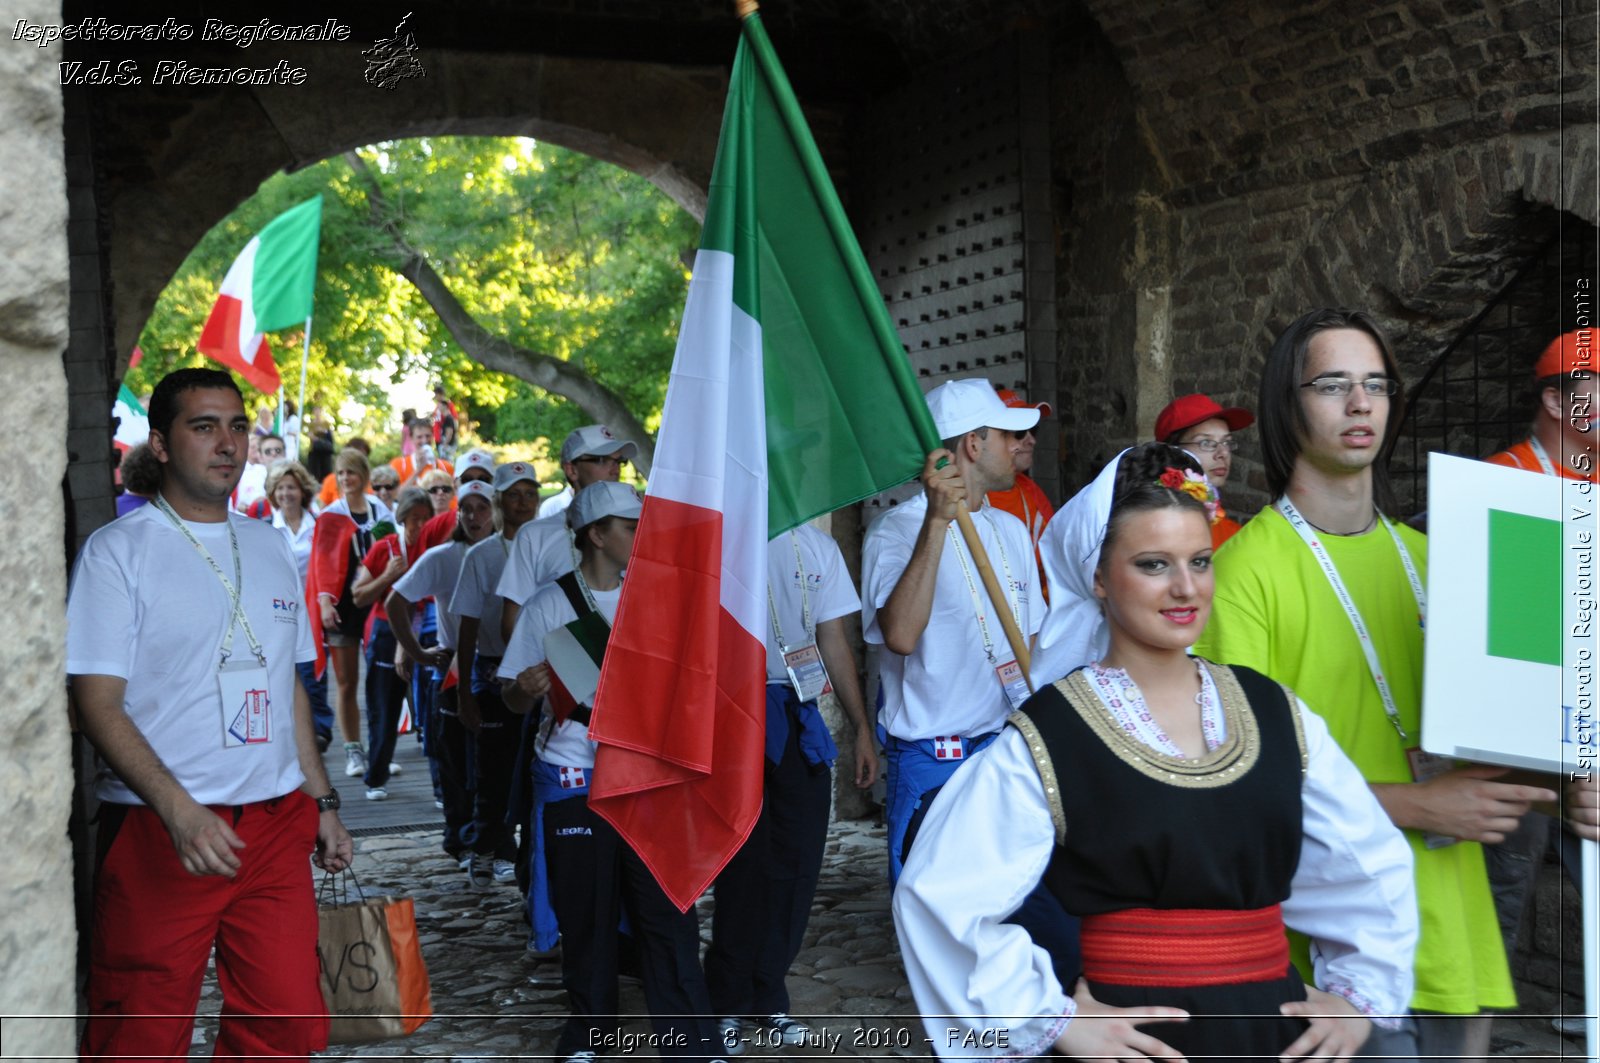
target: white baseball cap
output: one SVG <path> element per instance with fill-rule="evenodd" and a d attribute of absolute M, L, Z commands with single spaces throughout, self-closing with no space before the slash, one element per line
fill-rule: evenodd
<path fill-rule="evenodd" d="M 568 519 L 570 526 L 575 529 L 581 529 L 599 520 L 612 516 L 637 519 L 642 511 L 642 503 L 636 490 L 629 485 L 610 481 L 599 481 L 584 488 L 576 494 L 569 508 Z"/>
<path fill-rule="evenodd" d="M 1036 426 L 1041 416 L 1037 408 L 1010 408 L 1001 400 L 990 381 L 982 376 L 949 381 L 933 389 L 925 396 L 940 438 L 948 440 L 982 427 L 990 427 L 1010 431 L 1021 431 Z"/>
<path fill-rule="evenodd" d="M 639 450 L 634 442 L 617 439 L 608 426 L 596 424 L 577 428 L 564 440 L 559 458 L 563 462 L 570 462 L 582 455 L 607 456 L 616 455 L 620 461 L 631 461 Z"/>
<path fill-rule="evenodd" d="M 505 463 L 496 467 L 494 474 L 494 489 L 498 492 L 504 491 L 517 482 L 526 481 L 538 484 L 538 477 L 534 467 L 530 464 L 521 461 Z"/>
<path fill-rule="evenodd" d="M 476 495 L 481 497 L 493 504 L 494 490 L 486 483 L 482 481 L 469 481 L 458 485 L 455 496 L 458 503 L 469 496 Z"/>
<path fill-rule="evenodd" d="M 474 448 L 461 457 L 456 464 L 455 475 L 458 480 L 468 469 L 477 468 L 482 469 L 492 475 L 495 469 L 495 460 L 493 455 L 487 450 L 480 448 Z"/>

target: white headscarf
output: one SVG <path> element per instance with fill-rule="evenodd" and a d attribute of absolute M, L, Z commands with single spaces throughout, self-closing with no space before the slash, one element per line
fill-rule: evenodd
<path fill-rule="evenodd" d="M 1050 593 L 1050 603 L 1031 662 L 1030 678 L 1036 690 L 1105 655 L 1109 648 L 1109 631 L 1098 599 L 1093 594 L 1095 574 L 1111 510 L 1117 469 L 1126 449 L 1105 465 L 1094 481 L 1071 498 L 1048 523 L 1039 544 Z"/>

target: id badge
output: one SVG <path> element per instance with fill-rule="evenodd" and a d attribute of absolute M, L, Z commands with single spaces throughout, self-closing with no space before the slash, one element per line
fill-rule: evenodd
<path fill-rule="evenodd" d="M 1018 661 L 1013 659 L 996 666 L 996 673 L 1002 686 L 1011 708 L 1015 710 L 1020 709 L 1031 694 L 1026 677 Z"/>
<path fill-rule="evenodd" d="M 1453 769 L 1454 763 L 1450 758 L 1425 752 L 1419 747 L 1410 747 L 1405 751 L 1414 782 L 1426 782 Z M 1455 844 L 1459 839 L 1434 832 L 1424 832 L 1425 847 L 1431 850 L 1445 847 Z"/>
<path fill-rule="evenodd" d="M 224 748 L 264 744 L 271 741 L 271 722 L 267 667 L 253 660 L 224 664 L 218 670 L 218 683 L 221 702 L 221 720 Z"/>
<path fill-rule="evenodd" d="M 832 688 L 817 646 L 813 643 L 783 652 L 783 656 L 792 687 L 802 702 L 812 702 L 822 695 L 831 692 Z"/>

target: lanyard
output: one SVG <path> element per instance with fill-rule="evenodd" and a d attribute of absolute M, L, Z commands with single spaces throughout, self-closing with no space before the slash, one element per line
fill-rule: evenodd
<path fill-rule="evenodd" d="M 809 604 L 808 583 L 799 546 L 795 532 L 791 529 L 789 534 L 795 557 L 796 566 L 800 581 L 801 589 L 802 625 L 807 641 L 814 641 L 814 631 Z M 775 606 L 775 602 L 769 581 L 767 592 L 770 619 L 777 644 L 781 653 L 787 649 Z"/>
<path fill-rule="evenodd" d="M 1344 583 L 1326 550 L 1309 524 L 1285 495 L 1275 503 L 1276 507 L 1312 552 L 1345 611 L 1358 638 L 1371 675 L 1382 700 L 1386 716 L 1404 741 L 1410 740 L 1400 718 L 1396 703 L 1380 665 L 1370 634 Z M 1393 539 L 1419 610 L 1419 623 L 1425 625 L 1426 597 L 1416 570 L 1408 551 L 1393 525 L 1379 513 L 1379 521 Z"/>
<path fill-rule="evenodd" d="M 242 568 L 236 533 L 230 518 L 225 520 L 227 527 L 235 576 L 232 584 L 209 551 L 198 540 L 165 499 L 159 493 L 155 499 L 156 506 L 182 534 L 211 567 L 228 595 L 230 616 L 227 630 L 220 649 L 221 655 L 219 666 L 225 665 L 231 653 L 234 627 L 236 623 L 243 629 L 251 650 L 260 665 L 265 666 L 266 662 L 262 647 L 255 635 L 242 605 Z"/>
<path fill-rule="evenodd" d="M 1530 436 L 1531 448 L 1538 462 L 1543 473 L 1554 477 L 1557 473 L 1545 449 L 1537 438 Z"/>
<path fill-rule="evenodd" d="M 592 612 L 599 615 L 600 611 L 592 592 L 581 570 L 581 566 L 575 565 L 572 571 L 585 603 Z"/>
<path fill-rule="evenodd" d="M 994 650 L 994 642 L 988 627 L 984 606 L 954 523 L 948 525 L 949 534 L 969 590 L 987 659 L 993 664 L 998 663 Z M 980 511 L 994 532 L 995 545 L 1000 555 L 1008 589 L 1015 587 L 1002 537 L 988 512 Z M 1007 602 L 1019 629 L 1022 624 L 1019 599 L 1012 598 Z"/>

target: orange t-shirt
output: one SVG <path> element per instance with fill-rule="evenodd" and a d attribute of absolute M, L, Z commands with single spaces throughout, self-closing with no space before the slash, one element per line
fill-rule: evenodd
<path fill-rule="evenodd" d="M 404 455 L 393 460 L 388 464 L 397 472 L 402 486 L 406 486 L 406 481 L 410 480 L 417 470 L 414 455 Z M 436 459 L 433 467 L 438 468 L 453 476 L 453 464 L 447 461 Z"/>
<path fill-rule="evenodd" d="M 1048 588 L 1044 579 L 1044 572 L 1038 546 L 1045 526 L 1054 514 L 1054 508 L 1041 487 L 1026 474 L 1017 473 L 1014 487 L 1008 490 L 990 492 L 987 497 L 990 504 L 1017 517 L 1023 522 L 1035 547 L 1036 567 L 1044 600 L 1048 603 Z"/>
<path fill-rule="evenodd" d="M 1223 514 L 1211 526 L 1211 533 L 1214 549 L 1220 548 L 1223 543 L 1242 528 L 1242 524 Z"/>
<path fill-rule="evenodd" d="M 1543 468 L 1529 438 L 1517 443 L 1506 449 L 1483 459 L 1488 463 L 1535 472 L 1544 472 Z M 1564 478 L 1597 482 L 1597 473 L 1600 469 L 1592 470 L 1586 475 L 1578 472 L 1565 465 L 1549 460 L 1557 475 Z"/>

